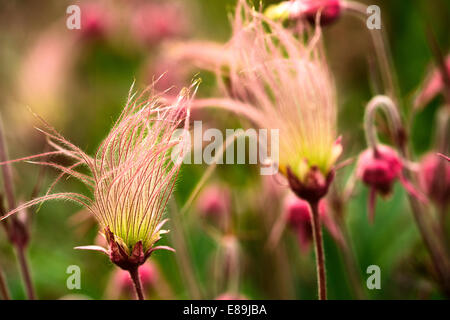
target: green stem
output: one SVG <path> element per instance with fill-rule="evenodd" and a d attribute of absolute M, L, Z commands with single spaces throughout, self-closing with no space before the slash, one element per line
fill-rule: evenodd
<path fill-rule="evenodd" d="M 27 296 L 29 300 L 35 300 L 36 298 L 34 291 L 31 275 L 30 269 L 29 268 L 27 259 L 25 249 L 24 247 L 16 246 L 16 253 L 18 261 L 21 271 L 26 291 Z"/>

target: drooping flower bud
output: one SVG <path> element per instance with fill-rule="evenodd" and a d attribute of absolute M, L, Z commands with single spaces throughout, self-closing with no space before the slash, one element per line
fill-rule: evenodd
<path fill-rule="evenodd" d="M 284 20 L 288 19 L 292 20 L 305 19 L 311 24 L 315 24 L 317 15 L 320 15 L 320 25 L 326 25 L 335 21 L 340 15 L 342 7 L 340 0 L 296 0 L 294 1 L 284 1 L 278 4 L 272 5 L 266 9 L 265 14 L 268 17 L 275 20 Z"/>
<path fill-rule="evenodd" d="M 436 154 L 430 153 L 423 157 L 420 164 L 419 179 L 420 185 L 425 194 L 439 206 L 444 207 L 449 203 L 450 199 L 450 164 Z"/>
<path fill-rule="evenodd" d="M 393 184 L 400 175 L 402 170 L 402 162 L 396 151 L 389 147 L 382 145 L 378 145 L 375 150 L 371 148 L 364 151 L 360 156 L 358 161 L 357 174 L 358 176 L 364 183 L 373 188 L 379 193 L 383 195 L 387 195 L 391 192 Z"/>
<path fill-rule="evenodd" d="M 357 177 L 363 181 L 370 189 L 369 208 L 369 221 L 373 222 L 374 218 L 376 194 L 380 194 L 383 196 L 388 196 L 391 192 L 394 184 L 398 179 L 408 192 L 420 199 L 426 201 L 404 177 L 402 172 L 403 168 L 403 163 L 400 157 L 396 151 L 388 146 L 379 144 L 374 148 L 366 149 L 359 157 L 357 167 Z"/>

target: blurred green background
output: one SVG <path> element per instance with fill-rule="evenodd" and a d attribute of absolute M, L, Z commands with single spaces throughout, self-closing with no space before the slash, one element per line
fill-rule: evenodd
<path fill-rule="evenodd" d="M 209 96 L 216 93 L 214 77 L 210 74 L 181 65 L 172 65 L 165 46 L 171 41 L 197 39 L 225 42 L 230 36 L 229 16 L 233 11 L 235 0 L 187 0 L 178 2 L 181 8 L 170 23 L 182 25 L 167 37 L 155 38 L 132 30 L 132 19 L 146 3 L 159 3 L 155 1 L 112 1 L 105 6 L 112 17 L 120 12 L 111 25 L 92 26 L 92 35 L 66 29 L 66 7 L 71 4 L 85 4 L 89 2 L 65 1 L 0 0 L 0 110 L 11 159 L 28 155 L 44 150 L 44 140 L 33 127 L 36 123 L 26 106 L 42 116 L 72 142 L 92 154 L 110 128 L 123 106 L 131 84 L 135 79 L 138 87 L 144 87 L 150 83 L 153 75 L 167 71 L 167 84 L 186 85 L 197 72 L 202 79 L 199 96 Z M 249 299 L 315 299 L 316 289 L 313 250 L 305 253 L 300 251 L 294 234 L 287 229 L 276 252 L 267 251 L 265 247 L 271 224 L 280 213 L 281 205 L 274 199 L 272 205 L 265 204 L 262 195 L 265 186 L 255 166 L 218 166 L 210 180 L 231 189 L 231 208 L 234 230 L 240 249 L 240 293 Z M 397 299 L 442 298 L 429 275 L 429 258 L 413 220 L 404 190 L 397 183 L 391 197 L 378 201 L 376 223 L 370 226 L 367 219 L 367 189 L 359 183 L 357 195 L 349 205 L 346 220 L 357 258 L 359 272 L 364 282 L 367 277 L 366 268 L 374 264 L 381 267 L 381 290 L 366 290 L 369 299 Z M 93 244 L 98 230 L 88 223 L 73 225 L 70 218 L 81 209 L 75 205 L 64 202 L 48 202 L 32 218 L 32 238 L 28 252 L 37 294 L 40 299 L 54 299 L 76 294 L 95 299 L 104 298 L 115 267 L 105 257 L 98 254 L 72 250 L 75 246 Z M 415 93 L 424 79 L 433 57 L 424 31 L 429 23 L 442 49 L 446 53 L 450 45 L 450 2 L 443 0 L 366 1 L 366 4 L 379 4 L 389 41 L 403 102 L 402 106 L 405 119 L 409 119 Z M 367 29 L 360 21 L 344 15 L 334 24 L 324 29 L 327 56 L 337 84 L 339 107 L 339 130 L 344 138 L 344 158 L 355 156 L 365 148 L 362 120 L 365 105 L 376 92 L 371 87 L 369 62 L 374 56 Z M 195 207 L 183 216 L 173 218 L 167 225 L 173 235 L 174 222 L 181 226 L 195 281 L 202 298 L 215 298 L 224 290 L 214 276 L 219 244 L 207 231 Z M 151 257 L 157 268 L 165 294 L 151 293 L 150 298 L 191 298 L 192 294 L 179 267 L 176 254 L 160 250 Z M 325 231 L 325 244 L 329 294 L 330 299 L 349 299 L 354 297 L 342 258 L 332 238 Z M 410 133 L 415 156 L 419 157 L 432 147 L 436 112 L 443 99 L 437 98 L 426 108 L 418 113 L 411 123 Z M 13 251 L 2 230 L 0 234 L 0 265 L 6 276 L 13 298 L 25 299 L 19 271 Z M 40 169 L 30 164 L 14 165 L 15 192 L 19 201 L 28 199 Z M 173 196 L 181 207 L 207 167 L 190 165 L 183 168 Z M 242 125 L 227 113 L 212 111 L 201 115 L 220 128 L 231 128 Z M 78 265 L 81 269 L 81 290 L 69 290 L 66 285 L 68 265 Z M 84 190 L 76 182 L 67 180 L 56 189 Z M 352 169 L 348 167 L 338 175 L 336 185 L 342 185 Z M 43 185 L 48 186 L 56 174 L 49 169 Z M 170 236 L 161 241 L 165 244 L 173 244 Z M 277 1 L 263 1 L 264 5 Z"/>

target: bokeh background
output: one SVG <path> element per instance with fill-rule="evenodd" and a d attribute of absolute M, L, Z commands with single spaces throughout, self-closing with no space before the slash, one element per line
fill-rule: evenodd
<path fill-rule="evenodd" d="M 73 143 L 92 153 L 106 135 L 122 108 L 133 80 L 140 89 L 165 72 L 165 76 L 156 84 L 159 89 L 187 86 L 195 75 L 203 79 L 198 95 L 204 97 L 217 94 L 213 75 L 172 60 L 169 47 L 174 41 L 205 40 L 225 42 L 231 34 L 229 19 L 235 4 L 234 0 L 194 0 L 64 1 L 0 0 L 0 114 L 11 159 L 43 151 L 46 143 L 34 127 L 37 123 L 29 109 L 43 117 Z M 257 167 L 251 165 L 217 166 L 208 184 L 223 191 L 219 197 L 226 200 L 225 210 L 230 222 L 227 235 L 212 221 L 207 221 L 197 200 L 184 216 L 176 215 L 206 170 L 207 166 L 189 165 L 183 167 L 168 214 L 171 234 L 162 241 L 178 248 L 177 254 L 159 250 L 152 256 L 148 273 L 149 299 L 215 298 L 227 292 L 229 282 L 243 296 L 250 299 L 313 299 L 317 296 L 313 249 L 301 250 L 295 233 L 287 227 L 274 251 L 267 249 L 267 239 L 283 208 L 283 195 L 288 191 L 259 176 Z M 42 299 L 57 299 L 68 296 L 96 299 L 116 297 L 128 298 L 127 280 L 117 274 L 116 269 L 105 257 L 95 253 L 75 251 L 72 247 L 96 243 L 97 227 L 76 205 L 64 202 L 48 202 L 37 211 L 30 209 L 31 241 L 28 254 L 38 297 Z M 397 183 L 391 197 L 378 201 L 376 221 L 372 226 L 367 221 L 367 189 L 359 183 L 355 197 L 349 204 L 345 219 L 356 258 L 361 284 L 365 288 L 366 268 L 374 264 L 381 267 L 381 290 L 364 290 L 369 299 L 397 299 L 442 298 L 430 274 L 430 261 L 412 217 L 404 190 Z M 430 25 L 442 50 L 446 53 L 450 46 L 450 2 L 445 0 L 373 1 L 365 3 L 379 5 L 391 49 L 402 99 L 402 112 L 410 124 L 410 134 L 415 157 L 419 157 L 433 146 L 435 115 L 443 100 L 439 96 L 411 119 L 412 103 L 433 61 L 425 30 Z M 375 58 L 367 28 L 355 18 L 345 16 L 324 29 L 327 56 L 337 84 L 339 105 L 339 130 L 344 138 L 345 158 L 355 156 L 365 148 L 362 121 L 365 103 L 378 91 L 372 84 L 371 63 Z M 342 256 L 329 233 L 325 230 L 325 244 L 329 297 L 333 299 L 355 299 Z M 4 270 L 13 298 L 21 299 L 25 297 L 14 253 L 2 229 L 0 233 L 0 265 Z M 13 171 L 16 197 L 20 202 L 29 199 L 40 172 L 38 167 L 23 163 L 15 165 Z M 243 125 L 232 116 L 221 111 L 213 110 L 194 114 L 194 119 L 202 119 L 212 127 L 233 128 Z M 66 8 L 72 4 L 81 5 L 82 30 L 66 29 Z M 75 264 L 81 268 L 81 290 L 68 290 L 66 268 Z M 83 190 L 79 183 L 69 180 L 63 182 L 57 189 Z M 339 172 L 336 185 L 344 185 L 353 165 Z M 49 169 L 45 174 L 41 194 L 56 175 Z M 263 1 L 264 5 L 277 1 Z"/>

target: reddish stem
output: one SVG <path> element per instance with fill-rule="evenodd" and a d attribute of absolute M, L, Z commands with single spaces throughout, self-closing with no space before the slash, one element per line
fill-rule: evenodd
<path fill-rule="evenodd" d="M 141 282 L 139 273 L 138 268 L 140 267 L 138 267 L 128 270 L 134 285 L 136 292 L 138 300 L 144 300 L 144 295 Z"/>
<path fill-rule="evenodd" d="M 318 205 L 318 201 L 310 201 L 310 205 L 312 213 L 312 226 L 313 236 L 315 247 L 316 266 L 318 287 L 318 292 L 319 300 L 326 300 L 326 285 L 325 262 L 322 235 L 321 225 L 319 215 Z"/>

